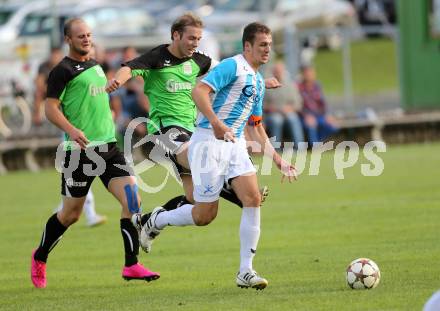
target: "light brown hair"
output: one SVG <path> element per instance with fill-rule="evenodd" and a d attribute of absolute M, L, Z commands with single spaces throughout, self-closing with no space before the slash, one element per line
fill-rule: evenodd
<path fill-rule="evenodd" d="M 69 18 L 65 23 L 63 29 L 64 36 L 71 36 L 71 31 L 72 25 L 76 22 L 81 22 L 85 23 L 85 22 L 82 18 L 78 17 L 71 17 L 73 18 Z"/>
<path fill-rule="evenodd" d="M 180 35 L 181 38 L 185 29 L 185 27 L 190 26 L 201 28 L 204 26 L 202 21 L 199 17 L 194 14 L 190 12 L 188 12 L 181 16 L 175 20 L 171 27 L 171 39 L 173 39 L 173 34 L 176 30 Z"/>

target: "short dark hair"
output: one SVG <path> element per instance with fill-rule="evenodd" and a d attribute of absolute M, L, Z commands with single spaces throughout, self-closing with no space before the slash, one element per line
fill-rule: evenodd
<path fill-rule="evenodd" d="M 257 22 L 254 22 L 249 24 L 243 29 L 242 43 L 243 49 L 245 45 L 245 42 L 249 42 L 252 44 L 254 43 L 255 39 L 257 33 L 270 34 L 271 34 L 271 31 L 269 27 L 261 23 Z"/>
<path fill-rule="evenodd" d="M 188 12 L 176 19 L 173 23 L 171 27 L 171 39 L 173 39 L 173 34 L 176 30 L 182 37 L 182 35 L 185 29 L 185 27 L 190 26 L 201 28 L 205 27 L 204 26 L 202 20 L 196 15 L 190 12 Z"/>
<path fill-rule="evenodd" d="M 308 69 L 314 69 L 314 67 L 313 63 L 309 62 L 304 62 L 300 64 L 300 71 L 303 72 Z"/>
<path fill-rule="evenodd" d="M 73 18 L 69 18 L 65 23 L 63 29 L 64 36 L 70 36 L 71 34 L 71 30 L 73 23 L 77 22 L 81 22 L 85 23 L 85 22 L 82 18 L 78 17 L 71 17 Z"/>

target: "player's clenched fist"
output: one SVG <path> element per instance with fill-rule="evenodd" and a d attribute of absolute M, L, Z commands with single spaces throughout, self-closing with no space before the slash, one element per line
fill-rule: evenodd
<path fill-rule="evenodd" d="M 115 79 L 110 79 L 112 80 L 108 81 L 105 89 L 107 93 L 110 93 L 116 90 L 120 87 L 120 83 L 119 81 Z"/>

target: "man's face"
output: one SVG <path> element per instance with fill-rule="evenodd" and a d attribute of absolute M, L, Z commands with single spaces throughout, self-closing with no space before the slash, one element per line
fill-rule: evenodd
<path fill-rule="evenodd" d="M 186 26 L 182 34 L 181 35 L 177 32 L 174 33 L 173 36 L 174 41 L 176 42 L 180 53 L 185 57 L 191 57 L 197 48 L 202 37 L 202 28 L 191 26 Z"/>
<path fill-rule="evenodd" d="M 249 44 L 248 48 L 251 56 L 254 61 L 259 65 L 266 64 L 269 60 L 270 53 L 272 44 L 272 38 L 271 34 L 259 33 L 257 33 L 253 44 L 247 43 L 248 44 Z"/>
<path fill-rule="evenodd" d="M 283 64 L 284 63 L 276 63 L 273 68 L 273 73 L 274 77 L 280 81 L 282 81 L 285 73 L 285 68 Z"/>
<path fill-rule="evenodd" d="M 123 62 L 129 61 L 137 57 L 137 52 L 135 48 L 133 47 L 129 47 L 124 51 L 123 56 Z"/>
<path fill-rule="evenodd" d="M 69 45 L 72 50 L 79 54 L 83 56 L 88 55 L 92 47 L 92 36 L 91 31 L 87 24 L 81 21 L 76 21 L 71 26 L 71 31 L 70 36 L 66 36 L 66 41 Z"/>
<path fill-rule="evenodd" d="M 315 71 L 313 67 L 306 67 L 308 68 L 304 68 L 303 71 L 302 76 L 303 74 L 303 79 L 307 82 L 314 82 L 316 79 L 316 75 Z"/>
<path fill-rule="evenodd" d="M 58 49 L 56 49 L 52 51 L 50 57 L 50 63 L 53 64 L 57 64 L 61 61 L 63 57 L 63 53 L 62 50 Z"/>

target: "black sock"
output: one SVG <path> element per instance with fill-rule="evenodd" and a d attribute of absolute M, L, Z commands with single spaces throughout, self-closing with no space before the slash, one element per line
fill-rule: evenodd
<path fill-rule="evenodd" d="M 68 229 L 60 223 L 57 217 L 57 215 L 55 212 L 48 220 L 46 224 L 45 229 L 42 236 L 40 244 L 34 255 L 34 259 L 39 261 L 46 262 L 49 253 L 56 245 L 62 237 L 63 233 Z"/>
<path fill-rule="evenodd" d="M 220 196 L 228 201 L 233 203 L 240 207 L 241 208 L 243 207 L 242 203 L 237 196 L 233 189 L 229 189 L 225 186 L 227 185 L 225 183 L 220 193 Z"/>
<path fill-rule="evenodd" d="M 131 222 L 130 218 L 124 218 L 120 220 L 120 224 L 121 232 L 123 239 L 125 254 L 125 266 L 130 267 L 138 262 L 137 258 L 139 251 L 139 239 L 138 234 L 136 229 Z"/>
<path fill-rule="evenodd" d="M 163 205 L 162 206 L 164 209 L 168 211 L 173 210 L 182 205 L 180 203 L 184 200 L 186 200 L 186 197 L 183 195 L 179 195 L 181 196 L 177 196 L 171 199 L 166 203 Z"/>
<path fill-rule="evenodd" d="M 186 204 L 195 204 L 193 203 L 192 203 L 188 200 L 187 200 L 186 196 L 182 196 L 182 198 L 179 204 L 178 203 L 178 207 L 182 206 Z"/>

